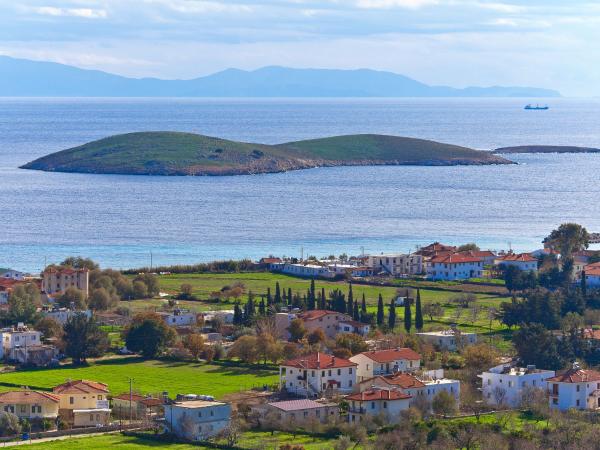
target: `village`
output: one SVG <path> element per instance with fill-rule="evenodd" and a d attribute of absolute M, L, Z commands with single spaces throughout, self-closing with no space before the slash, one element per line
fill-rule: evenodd
<path fill-rule="evenodd" d="M 600 401 L 600 327 L 600 252 L 589 250 L 590 234 L 577 224 L 564 224 L 545 238 L 543 248 L 527 253 L 484 250 L 472 243 L 456 246 L 435 242 L 408 254 L 392 253 L 303 259 L 268 256 L 255 262 L 223 263 L 119 272 L 98 267 L 92 260 L 76 257 L 47 267 L 38 276 L 4 268 L 0 273 L 1 342 L 0 403 L 0 439 L 4 441 L 53 437 L 75 432 L 102 433 L 118 431 L 143 434 L 145 438 L 204 443 L 230 448 L 254 448 L 243 444 L 244 435 L 258 432 L 264 448 L 282 448 L 303 433 L 319 440 L 321 448 L 390 448 L 394 439 L 410 439 L 400 431 L 419 423 L 453 428 L 438 443 L 464 449 L 467 437 L 481 443 L 490 438 L 481 417 L 493 418 L 500 439 L 518 439 L 518 433 L 502 422 L 507 415 L 527 423 L 529 433 L 557 433 L 568 425 L 566 413 L 580 411 L 580 423 L 594 423 Z M 159 381 L 147 382 L 162 360 L 174 365 L 168 376 L 182 374 L 183 384 L 173 383 L 161 372 Z M 228 283 L 218 290 L 203 286 L 213 282 L 211 276 L 223 277 Z M 210 374 L 216 369 L 228 369 L 221 379 Z M 241 377 L 254 377 L 246 387 Z M 277 431 L 280 441 L 269 440 Z M 143 367 L 133 378 L 132 369 Z"/>

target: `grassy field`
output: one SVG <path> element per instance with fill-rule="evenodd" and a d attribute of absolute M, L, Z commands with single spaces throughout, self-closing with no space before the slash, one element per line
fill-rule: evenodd
<path fill-rule="evenodd" d="M 52 450 L 96 450 L 105 449 L 109 447 L 121 450 L 142 450 L 146 448 L 166 448 L 170 450 L 181 450 L 204 449 L 209 447 L 196 445 L 167 443 L 156 440 L 137 437 L 125 436 L 117 433 L 88 437 L 74 438 L 34 444 L 29 447 Z M 301 445 L 307 450 L 324 450 L 332 448 L 332 441 L 299 434 L 295 436 L 289 433 L 277 432 L 272 436 L 270 432 L 245 432 L 236 446 L 247 449 L 277 450 L 280 445 L 287 443 Z"/>
<path fill-rule="evenodd" d="M 275 371 L 258 367 L 247 367 L 225 363 L 206 364 L 163 361 L 145 361 L 136 357 L 129 357 L 103 360 L 83 367 L 74 367 L 69 365 L 54 369 L 25 370 L 0 374 L 0 391 L 14 390 L 15 387 L 28 386 L 32 389 L 49 389 L 69 379 L 87 379 L 107 383 L 112 394 L 119 394 L 129 390 L 128 377 L 134 378 L 134 389 L 139 392 L 157 394 L 166 391 L 172 396 L 178 393 L 192 393 L 210 395 L 219 398 L 226 394 L 278 382 L 278 376 Z"/>

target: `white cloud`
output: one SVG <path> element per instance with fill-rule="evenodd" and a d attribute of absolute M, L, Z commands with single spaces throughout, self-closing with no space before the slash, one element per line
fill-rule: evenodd
<path fill-rule="evenodd" d="M 33 8 L 33 12 L 40 15 L 44 15 L 56 17 L 78 17 L 90 19 L 101 19 L 109 17 L 107 11 L 103 9 L 81 8 L 64 8 L 49 6 L 42 6 L 40 7 Z"/>
<path fill-rule="evenodd" d="M 425 7 L 439 4 L 439 0 L 357 0 L 356 4 L 359 8 L 368 9 L 382 9 L 401 8 L 415 10 Z"/>

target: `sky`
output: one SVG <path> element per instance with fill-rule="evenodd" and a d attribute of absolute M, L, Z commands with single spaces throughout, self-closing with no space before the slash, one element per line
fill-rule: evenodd
<path fill-rule="evenodd" d="M 502 85 L 534 86 L 556 89 L 567 96 L 600 96 L 600 1 L 556 0 L 503 1 L 499 0 L 118 0 L 0 0 L 0 54 L 29 59 L 46 60 L 135 77 L 192 78 L 232 67 L 249 70 L 271 65 L 305 68 L 366 68 L 393 71 L 429 84 L 459 87 Z"/>

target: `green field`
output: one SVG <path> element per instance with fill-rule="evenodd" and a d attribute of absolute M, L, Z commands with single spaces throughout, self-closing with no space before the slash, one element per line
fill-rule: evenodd
<path fill-rule="evenodd" d="M 263 369 L 258 366 L 245 366 L 232 363 L 219 363 L 209 364 L 163 361 L 145 361 L 136 357 L 128 357 L 102 360 L 83 367 L 75 367 L 68 365 L 54 369 L 25 370 L 0 374 L 0 391 L 13 390 L 21 386 L 28 386 L 32 389 L 49 389 L 69 379 L 87 379 L 107 383 L 112 394 L 127 392 L 129 388 L 128 377 L 134 378 L 134 389 L 142 393 L 159 394 L 166 390 L 172 397 L 179 393 L 190 393 L 212 395 L 219 398 L 226 394 L 265 385 L 271 385 L 278 382 L 278 376 L 274 370 Z"/>
<path fill-rule="evenodd" d="M 166 448 L 172 450 L 181 450 L 204 449 L 208 447 L 196 445 L 168 443 L 156 440 L 137 437 L 125 436 L 117 433 L 96 436 L 66 439 L 35 444 L 31 444 L 33 448 L 53 450 L 98 450 L 110 447 L 125 450 L 142 450 L 146 448 Z M 330 440 L 308 436 L 301 434 L 294 436 L 288 433 L 276 432 L 272 437 L 270 432 L 251 432 L 244 432 L 236 446 L 250 450 L 254 449 L 277 450 L 280 445 L 287 443 L 301 445 L 307 450 L 324 450 L 332 448 Z"/>

